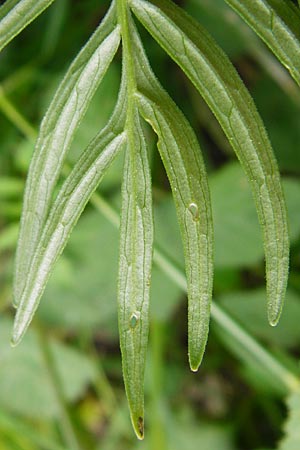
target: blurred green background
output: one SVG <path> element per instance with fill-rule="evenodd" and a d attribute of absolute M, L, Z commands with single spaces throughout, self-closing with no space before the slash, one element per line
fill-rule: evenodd
<path fill-rule="evenodd" d="M 146 437 L 144 442 L 137 441 L 131 428 L 123 386 L 117 326 L 116 291 L 118 249 L 118 233 L 100 210 L 89 204 L 81 218 L 46 290 L 35 320 L 19 348 L 11 349 L 9 344 L 13 315 L 11 300 L 13 259 L 16 244 L 24 184 L 40 121 L 54 92 L 68 65 L 95 28 L 108 6 L 108 2 L 93 0 L 58 0 L 0 54 L 0 309 L 0 450 L 66 450 L 65 437 L 71 422 L 83 450 L 147 450 L 265 450 L 269 449 L 300 450 L 300 441 L 293 435 L 300 413 L 299 395 L 277 382 L 269 369 L 257 364 L 238 341 L 231 338 L 212 320 L 209 340 L 204 360 L 197 375 L 188 371 L 186 297 L 157 267 L 153 268 L 150 342 L 145 384 L 146 398 Z M 263 247 L 255 210 L 247 182 L 231 149 L 214 117 L 182 73 L 142 29 L 141 34 L 154 71 L 189 119 L 199 139 L 209 173 L 215 229 L 215 265 L 214 300 L 291 374 L 299 376 L 300 309 L 300 93 L 287 73 L 261 42 L 222 0 L 187 0 L 179 3 L 208 29 L 233 62 L 253 96 L 267 128 L 279 163 L 288 208 L 291 242 L 291 271 L 284 313 L 277 328 L 269 327 L 266 317 Z M 151 156 L 156 243 L 177 267 L 183 267 L 182 248 L 169 186 L 155 147 L 155 137 L 146 128 Z M 69 158 L 70 165 L 98 130 L 106 123 L 116 100 L 120 78 L 121 56 L 119 52 L 99 89 L 75 138 Z M 98 192 L 118 210 L 122 168 L 121 157 L 106 175 Z M 289 421 L 287 399 L 291 408 Z"/>

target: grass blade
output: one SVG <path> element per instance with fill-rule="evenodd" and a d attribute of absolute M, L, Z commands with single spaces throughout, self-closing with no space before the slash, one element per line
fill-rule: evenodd
<path fill-rule="evenodd" d="M 46 220 L 53 194 L 54 188 L 67 152 L 71 144 L 75 132 L 88 107 L 90 101 L 105 73 L 119 45 L 120 37 L 119 27 L 115 25 L 115 19 L 114 8 L 112 8 L 100 26 L 76 58 L 67 72 L 57 91 L 51 104 L 43 120 L 30 168 L 27 180 L 24 198 L 20 232 L 17 250 L 14 286 L 14 303 L 18 304 L 21 295 L 24 288 L 32 257 L 38 242 Z"/>
<path fill-rule="evenodd" d="M 119 305 L 118 309 L 120 340 L 123 368 L 123 374 L 133 427 L 138 438 L 143 440 L 144 434 L 144 375 L 149 325 L 149 295 L 152 259 L 153 229 L 151 187 L 151 183 L 146 144 L 136 107 L 129 127 L 128 125 L 128 144 L 125 162 L 122 192 L 122 208 L 120 228 L 119 284 L 118 288 L 119 296 Z"/>
<path fill-rule="evenodd" d="M 38 16 L 55 1 L 53 0 L 7 0 L 0 9 L 0 51 L 17 35 Z"/>
<path fill-rule="evenodd" d="M 289 71 L 291 75 L 300 87 L 300 10 L 291 1 L 273 0 L 225 0 L 248 24 L 260 37 Z"/>
<path fill-rule="evenodd" d="M 268 317 L 271 325 L 276 325 L 280 317 L 286 288 L 288 273 L 289 245 L 286 210 L 278 169 L 268 137 L 260 117 L 256 110 L 253 100 L 227 57 L 203 28 L 183 11 L 172 3 L 166 0 L 147 2 L 143 0 L 131 0 L 131 7 L 138 18 L 158 42 L 184 71 L 204 98 L 216 116 L 236 153 L 246 174 L 252 189 L 260 222 L 263 230 L 266 264 L 267 291 L 268 305 Z"/>
<path fill-rule="evenodd" d="M 137 80 L 139 92 L 137 96 L 144 119 L 150 123 L 158 136 L 158 148 L 168 175 L 174 198 L 183 242 L 185 256 L 188 291 L 188 300 L 189 358 L 191 370 L 196 371 L 201 363 L 208 337 L 213 278 L 213 230 L 210 197 L 207 177 L 198 142 L 194 133 L 184 116 L 161 86 L 150 68 L 141 43 L 135 31 L 134 36 L 136 67 Z"/>

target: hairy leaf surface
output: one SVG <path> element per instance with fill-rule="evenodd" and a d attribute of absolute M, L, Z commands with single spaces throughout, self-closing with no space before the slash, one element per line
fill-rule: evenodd
<path fill-rule="evenodd" d="M 20 341 L 32 319 L 55 263 L 65 247 L 72 230 L 90 197 L 100 182 L 103 175 L 125 142 L 126 136 L 122 131 L 125 119 L 126 96 L 125 98 L 126 85 L 125 78 L 122 84 L 118 101 L 113 116 L 108 124 L 91 143 L 83 153 L 81 157 L 63 184 L 51 209 L 39 242 L 33 254 L 31 264 L 27 274 L 26 281 L 16 315 L 12 339 L 14 346 Z"/>
<path fill-rule="evenodd" d="M 280 0 L 225 0 L 253 29 L 268 46 L 282 63 L 289 71 L 291 75 L 300 87 L 300 10 L 289 0 L 284 1 Z"/>
<path fill-rule="evenodd" d="M 197 370 L 201 362 L 206 345 L 209 327 L 210 307 L 212 292 L 213 268 L 212 256 L 213 238 L 213 232 L 210 199 L 207 177 L 200 149 L 194 132 L 181 112 L 162 87 L 154 75 L 149 65 L 141 43 L 136 32 L 131 36 L 135 46 L 135 57 L 138 91 L 137 96 L 142 113 L 146 121 L 150 123 L 158 136 L 158 148 L 170 182 L 174 198 L 184 246 L 188 287 L 188 297 L 189 359 L 192 370 Z"/>
<path fill-rule="evenodd" d="M 18 304 L 23 291 L 32 257 L 43 229 L 53 195 L 53 191 L 67 152 L 70 147 L 74 134 L 87 108 L 90 101 L 105 73 L 119 45 L 120 37 L 119 27 L 115 25 L 115 19 L 114 8 L 112 7 L 105 19 L 71 65 L 59 87 L 43 120 L 28 175 L 24 199 L 20 233 L 17 251 L 14 288 L 14 303 Z"/>
<path fill-rule="evenodd" d="M 0 51 L 17 35 L 29 24 L 47 8 L 52 4 L 54 0 L 8 0 L 0 7 Z"/>
<path fill-rule="evenodd" d="M 124 381 L 129 404 L 132 423 L 138 439 L 143 439 L 144 435 L 144 375 L 149 325 L 149 299 L 152 257 L 153 231 L 151 187 L 150 171 L 148 162 L 146 142 L 143 133 L 137 108 L 134 107 L 131 118 L 127 123 L 128 140 L 124 171 L 124 176 L 122 190 L 122 206 L 120 232 L 119 279 L 118 293 L 119 299 L 118 316 Z"/>
<path fill-rule="evenodd" d="M 167 0 L 147 2 L 143 0 L 131 0 L 132 9 L 139 19 L 158 42 L 184 71 L 204 98 L 216 116 L 235 151 L 246 173 L 252 188 L 259 218 L 263 231 L 266 262 L 267 294 L 268 300 L 268 313 L 269 321 L 274 326 L 277 322 L 281 312 L 286 287 L 288 272 L 289 243 L 287 226 L 286 211 L 278 170 L 271 146 L 261 119 L 257 112 L 252 99 L 232 65 L 225 55 L 203 28 L 183 11 Z"/>

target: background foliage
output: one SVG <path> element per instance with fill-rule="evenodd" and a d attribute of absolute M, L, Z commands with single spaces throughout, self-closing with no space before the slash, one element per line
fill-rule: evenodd
<path fill-rule="evenodd" d="M 294 432 L 299 410 L 299 395 L 274 381 L 272 373 L 260 366 L 213 320 L 207 350 L 200 370 L 196 375 L 190 372 L 187 365 L 186 295 L 155 267 L 152 288 L 149 362 L 146 371 L 146 390 L 147 440 L 142 443 L 136 442 L 130 427 L 123 387 L 117 329 L 116 293 L 118 232 L 94 205 L 89 205 L 79 222 L 48 286 L 33 326 L 17 350 L 9 347 L 12 318 L 11 298 L 12 268 L 24 183 L 39 124 L 51 97 L 69 63 L 90 35 L 108 7 L 108 2 L 61 0 L 56 2 L 8 46 L 0 55 L 0 124 L 2 145 L 0 155 L 0 309 L 0 449 L 65 449 L 61 428 L 68 409 L 82 448 L 108 449 L 197 449 L 200 441 L 202 449 L 273 449 L 290 450 L 300 448 L 299 438 Z M 143 31 L 143 39 L 152 65 L 161 81 L 189 119 L 199 138 L 209 172 L 215 232 L 215 264 L 214 297 L 235 320 L 281 362 L 291 374 L 299 375 L 300 259 L 300 160 L 299 151 L 300 129 L 300 94 L 287 73 L 261 42 L 222 0 L 186 0 L 182 5 L 208 29 L 236 66 L 251 93 L 267 127 L 280 166 L 288 208 L 292 248 L 290 279 L 284 314 L 276 329 L 266 324 L 263 249 L 255 211 L 247 182 L 215 119 L 182 73 Z M 184 265 L 178 227 L 169 187 L 150 131 L 148 141 L 153 148 L 152 164 L 156 244 L 180 267 Z M 112 110 L 120 79 L 120 54 L 118 54 L 91 104 L 73 143 L 69 164 L 107 120 Z M 102 195 L 118 210 L 122 161 L 120 157 L 106 175 L 101 186 Z M 58 373 L 51 373 L 52 361 Z M 286 423 L 289 407 L 292 413 Z"/>

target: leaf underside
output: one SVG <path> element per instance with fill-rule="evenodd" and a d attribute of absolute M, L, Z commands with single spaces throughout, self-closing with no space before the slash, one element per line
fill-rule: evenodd
<path fill-rule="evenodd" d="M 208 336 L 213 276 L 213 233 L 210 197 L 207 177 L 198 142 L 192 129 L 183 115 L 162 87 L 152 72 L 137 33 L 132 26 L 132 42 L 134 42 L 138 93 L 136 95 L 144 119 L 150 123 L 158 137 L 158 148 L 170 182 L 174 199 L 184 247 L 188 292 L 188 323 L 189 359 L 192 370 L 197 370 L 201 362 L 205 348 Z"/>
<path fill-rule="evenodd" d="M 300 10 L 291 1 L 273 0 L 243 0 L 242 2 L 238 0 L 225 0 L 253 29 L 264 41 L 288 70 L 298 85 L 300 86 Z"/>
<path fill-rule="evenodd" d="M 187 75 L 213 111 L 237 155 L 250 183 L 255 201 L 258 215 L 263 231 L 266 265 L 268 316 L 270 324 L 274 325 L 278 322 L 282 308 L 288 276 L 289 242 L 285 204 L 278 170 L 271 146 L 262 122 L 251 97 L 229 60 L 203 28 L 183 11 L 167 0 L 155 1 L 150 3 L 143 0 L 131 0 L 131 6 L 135 14 L 145 27 Z"/>
<path fill-rule="evenodd" d="M 146 144 L 137 109 L 135 108 L 133 120 L 125 127 L 128 135 L 122 190 L 122 205 L 120 230 L 119 272 L 118 293 L 118 307 L 120 342 L 122 355 L 123 376 L 130 409 L 131 418 L 134 429 L 138 438 L 143 440 L 144 434 L 144 375 L 149 325 L 149 299 L 152 257 L 153 229 L 151 183 Z"/>
<path fill-rule="evenodd" d="M 22 295 L 33 256 L 42 233 L 52 199 L 54 189 L 64 161 L 66 154 L 69 149 L 76 130 L 87 109 L 89 103 L 104 75 L 119 45 L 120 39 L 120 32 L 119 27 L 115 25 L 115 14 L 113 6 L 102 23 L 71 65 L 59 87 L 42 122 L 41 127 L 27 178 L 16 258 L 14 284 L 14 304 L 18 305 Z"/>

